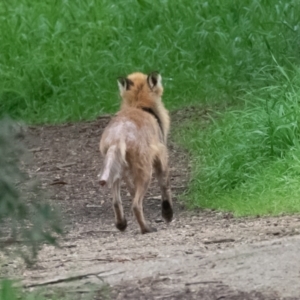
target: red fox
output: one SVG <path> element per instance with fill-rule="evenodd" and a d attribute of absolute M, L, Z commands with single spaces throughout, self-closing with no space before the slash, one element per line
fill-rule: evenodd
<path fill-rule="evenodd" d="M 115 215 L 115 225 L 119 230 L 124 231 L 128 225 L 124 215 L 122 203 L 120 195 L 120 184 L 123 179 L 133 200 L 132 205 L 132 209 L 143 234 L 155 231 L 157 230 L 149 226 L 145 220 L 143 212 L 143 200 L 148 188 L 154 171 L 161 190 L 162 204 L 162 216 L 167 222 L 171 222 L 173 215 L 173 207 L 171 195 L 169 175 L 167 143 L 167 137 L 169 132 L 170 120 L 169 115 L 163 104 L 161 99 L 163 92 L 162 79 L 160 73 L 154 72 L 147 75 L 137 72 L 118 79 L 118 84 L 120 93 L 122 100 L 120 111 L 114 116 L 105 129 L 100 140 L 100 151 L 104 158 L 104 164 L 101 172 L 99 175 L 99 182 L 101 186 L 106 185 L 112 189 L 113 203 L 113 207 Z"/>

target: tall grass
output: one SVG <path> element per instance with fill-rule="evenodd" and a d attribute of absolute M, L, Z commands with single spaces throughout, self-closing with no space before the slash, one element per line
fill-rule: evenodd
<path fill-rule="evenodd" d="M 300 212 L 300 109 L 299 105 L 300 93 L 300 69 L 295 70 L 292 79 L 278 66 L 282 78 L 277 83 L 251 92 L 244 96 L 245 105 L 243 109 L 229 110 L 219 118 L 213 118 L 213 124 L 204 130 L 199 130 L 199 125 L 189 121 L 176 133 L 179 141 L 192 151 L 194 159 L 194 177 L 191 183 L 190 190 L 186 198 L 192 206 L 211 207 L 218 209 L 233 211 L 236 215 L 277 214 L 284 212 Z"/>
<path fill-rule="evenodd" d="M 272 63 L 270 50 L 281 65 L 298 64 L 300 6 L 297 1 L 271 1 L 247 0 L 225 1 L 183 0 L 174 2 L 170 0 L 159 1 L 141 0 L 115 1 L 78 0 L 50 1 L 26 0 L 12 0 L 0 2 L 0 114 L 6 113 L 32 123 L 43 122 L 61 122 L 69 120 L 91 119 L 102 113 L 116 111 L 118 104 L 116 77 L 137 70 L 147 71 L 158 70 L 162 73 L 166 89 L 165 98 L 168 107 L 172 109 L 195 103 L 230 100 L 242 94 L 249 88 L 258 88 L 272 83 L 269 77 L 261 76 L 261 71 Z"/>

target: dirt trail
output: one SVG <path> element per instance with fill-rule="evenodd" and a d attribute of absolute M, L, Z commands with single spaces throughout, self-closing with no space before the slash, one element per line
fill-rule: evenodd
<path fill-rule="evenodd" d="M 101 133 L 110 118 L 102 118 L 96 121 L 58 126 L 31 127 L 27 132 L 26 143 L 34 154 L 34 164 L 29 168 L 32 175 L 41 178 L 43 188 L 50 192 L 53 203 L 59 206 L 65 218 L 67 234 L 61 241 L 61 249 L 45 245 L 39 255 L 38 263 L 32 268 L 19 267 L 19 275 L 23 276 L 25 285 L 45 284 L 52 287 L 60 286 L 71 290 L 78 299 L 88 290 L 87 284 L 100 289 L 104 281 L 110 285 L 110 295 L 112 299 L 300 299 L 300 262 L 298 255 L 300 248 L 300 216 L 283 216 L 279 218 L 247 218 L 235 219 L 228 213 L 221 213 L 208 210 L 188 211 L 177 201 L 176 196 L 186 188 L 189 171 L 187 155 L 174 144 L 170 143 L 171 182 L 175 205 L 175 220 L 167 226 L 161 219 L 159 190 L 154 180 L 145 200 L 145 216 L 159 232 L 142 235 L 130 211 L 131 200 L 126 190 L 121 191 L 129 228 L 123 233 L 114 228 L 114 219 L 108 190 L 102 193 L 96 181 L 101 165 L 98 144 Z M 77 276 L 74 281 L 49 284 L 53 281 L 69 278 Z M 10 272 L 11 264 L 7 263 L 1 269 L 1 273 Z M 102 291 L 93 299 L 104 299 Z"/>

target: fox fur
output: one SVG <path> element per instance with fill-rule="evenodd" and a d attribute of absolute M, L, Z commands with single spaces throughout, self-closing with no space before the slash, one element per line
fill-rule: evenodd
<path fill-rule="evenodd" d="M 169 175 L 167 141 L 170 125 L 170 120 L 169 115 L 162 102 L 161 98 L 163 93 L 162 78 L 157 72 L 153 72 L 147 75 L 142 73 L 137 72 L 118 79 L 118 83 L 120 94 L 122 100 L 121 107 L 118 113 L 114 116 L 105 129 L 100 140 L 100 151 L 104 158 L 104 162 L 102 170 L 99 176 L 99 182 L 102 186 L 106 185 L 112 189 L 113 203 L 117 228 L 122 231 L 126 229 L 127 223 L 123 210 L 120 194 L 120 186 L 121 180 L 124 180 L 129 191 L 133 199 L 132 206 L 132 210 L 136 217 L 142 233 L 157 231 L 148 225 L 143 214 L 143 199 L 149 186 L 154 171 L 161 189 L 162 201 L 162 216 L 168 222 L 172 221 L 173 213 L 173 209 L 169 179 Z"/>

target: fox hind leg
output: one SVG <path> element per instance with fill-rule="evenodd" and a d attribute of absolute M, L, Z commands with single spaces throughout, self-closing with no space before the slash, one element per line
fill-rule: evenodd
<path fill-rule="evenodd" d="M 124 215 L 124 213 L 121 199 L 120 192 L 120 179 L 117 179 L 113 184 L 112 188 L 113 202 L 113 207 L 115 215 L 115 224 L 118 230 L 123 231 L 126 229 L 127 225 L 127 221 Z"/>
<path fill-rule="evenodd" d="M 158 157 L 155 162 L 154 164 L 155 172 L 156 177 L 161 190 L 162 208 L 162 216 L 167 222 L 171 222 L 173 217 L 173 207 L 171 193 L 170 184 L 169 171 L 167 155 L 165 152 L 162 157 Z"/>

